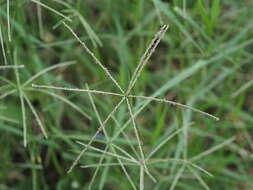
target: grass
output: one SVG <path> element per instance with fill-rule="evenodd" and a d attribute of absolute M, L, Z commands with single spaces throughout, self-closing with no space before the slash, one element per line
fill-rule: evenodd
<path fill-rule="evenodd" d="M 252 32 L 253 22 L 251 21 L 253 4 L 250 0 L 236 1 L 205 1 L 201 0 L 195 1 L 176 0 L 170 1 L 153 0 L 147 1 L 102 1 L 98 4 L 93 2 L 75 1 L 23 0 L 19 2 L 6 0 L 1 2 L 0 15 L 1 66 L 0 103 L 1 156 L 0 189 L 156 189 L 252 189 L 252 107 L 251 97 L 252 93 Z"/>

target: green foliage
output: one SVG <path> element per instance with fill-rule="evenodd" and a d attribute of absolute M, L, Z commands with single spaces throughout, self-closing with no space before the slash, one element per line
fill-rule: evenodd
<path fill-rule="evenodd" d="M 251 0 L 188 0 L 175 0 L 171 1 L 151 0 L 118 1 L 114 0 L 84 1 L 38 0 L 2 0 L 0 10 L 0 130 L 1 134 L 0 141 L 0 190 L 10 190 L 85 189 L 99 190 L 116 189 L 164 190 L 171 189 L 193 190 L 200 189 L 253 189 L 252 177 L 253 139 L 252 133 L 253 119 L 252 89 L 253 85 L 252 74 L 252 51 L 253 5 Z"/>
<path fill-rule="evenodd" d="M 219 24 L 217 22 L 220 15 L 221 9 L 221 4 L 220 0 L 215 0 L 211 1 L 210 9 L 208 10 L 205 6 L 203 0 L 198 0 L 197 5 L 198 11 L 203 23 L 205 26 L 206 30 L 209 35 L 213 35 L 215 27 Z"/>

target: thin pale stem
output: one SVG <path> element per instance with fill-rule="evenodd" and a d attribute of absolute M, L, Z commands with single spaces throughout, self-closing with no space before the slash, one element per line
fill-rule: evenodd
<path fill-rule="evenodd" d="M 174 190 L 182 174 L 185 169 L 185 165 L 181 166 L 181 167 L 178 171 L 174 179 L 170 188 L 170 190 Z"/>
<path fill-rule="evenodd" d="M 124 97 L 124 95 L 116 93 L 108 92 L 104 91 L 92 90 L 83 89 L 75 88 L 59 87 L 55 86 L 43 85 L 32 84 L 32 87 L 39 88 L 55 89 L 57 90 L 72 91 L 82 92 L 91 93 L 97 94 L 110 95 L 115 96 Z"/>
<path fill-rule="evenodd" d="M 140 144 L 142 144 L 139 136 L 138 130 L 136 125 L 135 120 L 133 116 L 132 110 L 130 104 L 129 100 L 126 98 L 127 107 L 130 114 L 130 118 L 132 122 L 134 128 L 134 132 L 136 139 L 138 143 L 138 146 L 140 154 L 141 157 L 138 159 L 143 160 L 144 160 L 144 154 L 142 149 L 142 145 Z"/>
<path fill-rule="evenodd" d="M 203 157 L 207 156 L 207 155 L 212 153 L 212 152 L 216 151 L 225 146 L 232 143 L 232 142 L 237 138 L 233 137 L 229 139 L 220 144 L 217 145 L 199 154 L 190 159 L 190 161 L 193 161 L 191 162 L 198 160 Z"/>
<path fill-rule="evenodd" d="M 119 163 L 110 163 L 96 164 L 82 165 L 79 167 L 84 168 L 92 168 L 100 166 L 100 167 L 104 167 L 117 166 L 125 165 L 126 166 L 140 166 L 135 163 L 127 162 L 122 163 L 124 162 L 121 162 L 121 164 Z"/>
<path fill-rule="evenodd" d="M 7 25 L 8 31 L 8 38 L 10 42 L 11 40 L 11 32 L 10 17 L 10 0 L 7 0 L 7 23 L 8 27 Z"/>
<path fill-rule="evenodd" d="M 25 82 L 24 82 L 22 86 L 24 87 L 39 77 L 45 73 L 52 70 L 62 67 L 64 67 L 72 65 L 76 63 L 76 61 L 67 61 L 69 62 L 65 62 L 57 64 L 54 65 L 46 68 L 37 73 L 31 77 Z"/>
<path fill-rule="evenodd" d="M 86 52 L 90 55 L 97 65 L 98 65 L 102 68 L 105 73 L 112 81 L 118 88 L 124 95 L 124 91 L 123 90 L 118 83 L 110 73 L 106 67 L 100 62 L 94 54 L 86 45 L 77 35 L 70 26 L 68 26 L 64 21 L 63 23 L 64 25 L 72 34 L 82 46 Z"/>
<path fill-rule="evenodd" d="M 150 178 L 155 182 L 156 182 L 156 180 L 150 173 L 146 165 L 145 160 L 145 159 L 142 147 L 141 142 L 138 131 L 132 111 L 128 98 L 126 98 L 126 101 L 127 105 L 130 115 L 134 129 L 135 136 L 137 140 L 140 153 L 141 156 L 140 161 L 142 165 L 143 163 L 143 166 L 145 170 L 145 171 Z"/>
<path fill-rule="evenodd" d="M 60 12 L 44 4 L 39 1 L 35 0 L 30 0 L 33 2 L 41 6 L 42 7 L 43 7 L 49 10 L 62 17 L 71 22 L 73 21 L 71 19 Z"/>
<path fill-rule="evenodd" d="M 42 12 L 41 5 L 39 4 L 37 4 L 37 13 L 38 21 L 39 29 L 40 37 L 43 38 L 44 32 L 43 23 L 42 16 Z M 41 0 L 37 0 L 39 1 Z"/>
<path fill-rule="evenodd" d="M 199 166 L 189 161 L 190 165 L 195 168 L 201 171 L 210 177 L 213 177 L 213 174 L 212 174 L 206 170 Z"/>
<path fill-rule="evenodd" d="M 14 89 L 12 90 L 11 90 L 5 93 L 0 96 L 0 99 L 2 99 L 16 92 L 17 90 L 18 89 Z"/>
<path fill-rule="evenodd" d="M 3 36 L 1 26 L 0 27 L 0 40 L 2 48 L 2 52 L 4 60 L 5 65 L 8 65 L 8 63 L 5 50 Z"/>
<path fill-rule="evenodd" d="M 25 100 L 30 108 L 39 126 L 45 138 L 47 139 L 48 137 L 47 133 L 42 123 L 42 122 L 39 117 L 35 109 L 32 104 L 24 92 L 23 95 L 23 96 Z"/>
<path fill-rule="evenodd" d="M 171 158 L 168 158 L 164 159 L 151 159 L 146 161 L 148 165 L 149 164 L 160 164 L 164 162 L 166 163 L 169 162 L 176 162 L 187 163 L 188 161 L 183 159 Z"/>
<path fill-rule="evenodd" d="M 26 112 L 24 102 L 24 98 L 21 90 L 19 90 L 20 101 L 21 105 L 22 116 L 23 128 L 23 142 L 25 148 L 27 145 L 27 129 L 26 116 Z"/>
<path fill-rule="evenodd" d="M 146 160 L 149 160 L 159 149 L 160 151 L 160 148 L 164 145 L 172 138 L 183 130 L 183 128 L 178 129 L 176 132 L 175 132 L 162 141 L 161 143 L 156 146 L 152 152 L 150 152 L 150 153 L 146 158 Z"/>
<path fill-rule="evenodd" d="M 210 189 L 203 179 L 202 178 L 193 168 L 188 165 L 187 167 L 193 174 L 197 179 L 199 182 L 204 188 L 204 189 L 209 190 L 210 190 Z"/>
<path fill-rule="evenodd" d="M 134 163 L 139 164 L 139 163 L 126 157 L 116 154 L 115 154 L 111 152 L 107 152 L 103 150 L 99 149 L 87 144 L 85 144 L 79 141 L 77 141 L 75 142 L 85 147 L 86 148 L 93 150 L 97 152 L 104 153 L 109 156 L 113 156 L 113 157 L 122 159 L 126 161 Z"/>
<path fill-rule="evenodd" d="M 116 145 L 112 144 L 113 147 L 118 150 L 126 156 L 133 160 L 138 161 L 136 159 L 123 149 Z"/>
<path fill-rule="evenodd" d="M 183 0 L 183 15 L 185 19 L 186 16 L 186 0 Z"/>
<path fill-rule="evenodd" d="M 79 107 L 75 104 L 71 102 L 71 101 L 66 98 L 56 94 L 57 93 L 53 93 L 42 89 L 27 89 L 29 90 L 37 92 L 41 92 L 58 99 L 63 102 L 70 106 L 85 117 L 90 120 L 91 120 L 91 117 L 86 113 Z"/>
<path fill-rule="evenodd" d="M 82 156 L 88 149 L 89 147 L 96 138 L 99 133 L 103 130 L 103 128 L 108 121 L 112 116 L 114 113 L 119 107 L 123 102 L 125 98 L 121 98 L 123 99 L 115 106 L 113 110 L 104 121 L 103 124 L 104 125 L 101 125 L 93 136 L 90 140 L 88 144 L 87 144 L 88 146 L 83 149 L 79 154 L 76 159 L 71 166 L 68 171 L 68 173 L 70 173 L 74 167 L 75 167 Z"/>
<path fill-rule="evenodd" d="M 15 88 L 16 88 L 16 84 L 13 82 L 1 76 L 0 75 L 0 80 L 1 80 L 7 83 L 11 86 Z"/>
<path fill-rule="evenodd" d="M 123 132 L 127 126 L 132 122 L 132 118 L 130 117 L 124 125 L 118 130 L 116 134 L 114 134 L 114 137 L 113 135 L 112 140 L 116 139 L 119 135 L 121 132 L 122 134 L 122 130 Z M 141 110 L 136 111 L 138 112 L 133 113 L 133 118 L 134 118 L 139 114 Z"/>
<path fill-rule="evenodd" d="M 17 51 L 15 48 L 14 53 L 14 63 L 16 67 L 15 69 L 15 73 L 17 85 L 18 90 L 20 99 L 22 115 L 23 129 L 23 137 L 24 141 L 23 139 L 24 147 L 28 146 L 27 145 L 27 129 L 26 116 L 26 112 L 25 108 L 23 92 L 22 93 L 20 78 L 19 73 L 17 67 L 18 67 L 17 56 Z"/>
<path fill-rule="evenodd" d="M 160 25 L 163 25 L 164 24 L 161 13 L 157 4 L 157 0 L 152 0 L 155 8 L 158 19 L 159 19 Z"/>
<path fill-rule="evenodd" d="M 155 36 L 151 43 L 150 44 L 141 58 L 141 59 L 138 65 L 135 70 L 133 75 L 131 79 L 127 90 L 127 94 L 130 93 L 131 89 L 133 88 L 143 69 L 148 62 L 149 58 L 151 57 L 159 43 L 167 30 L 169 26 L 168 25 L 164 25 L 160 30 Z"/>
<path fill-rule="evenodd" d="M 219 118 L 212 115 L 208 113 L 192 107 L 176 102 L 167 100 L 166 99 L 162 99 L 151 97 L 142 96 L 138 95 L 129 95 L 129 97 L 135 98 L 146 99 L 152 101 L 154 101 L 164 103 L 170 104 L 174 106 L 176 106 L 196 112 L 209 117 L 217 121 L 219 121 Z"/>
<path fill-rule="evenodd" d="M 253 79 L 252 79 L 246 83 L 232 94 L 231 97 L 231 98 L 235 98 L 236 97 L 243 92 L 249 88 L 253 85 Z"/>
<path fill-rule="evenodd" d="M 14 119 L 3 116 L 0 116 L 0 120 L 6 121 L 12 123 L 19 124 L 19 121 Z"/>
<path fill-rule="evenodd" d="M 188 160 L 182 159 L 170 158 L 166 158 L 168 159 L 161 159 L 147 160 L 147 164 L 149 165 L 150 164 L 161 164 L 163 162 L 167 163 L 168 162 L 179 162 L 183 164 L 187 164 L 190 165 L 195 168 L 199 170 L 204 173 L 210 177 L 213 177 L 213 175 L 209 172 L 203 168 L 199 166 Z"/>
<path fill-rule="evenodd" d="M 140 190 L 144 190 L 144 167 L 142 166 L 140 166 L 140 181 L 139 188 Z"/>
<path fill-rule="evenodd" d="M 129 175 L 125 167 L 122 163 L 122 161 L 118 158 L 117 157 L 118 161 L 119 163 L 120 161 L 120 165 L 123 171 L 127 178 L 134 190 L 138 190 L 137 189 L 133 181 Z"/>
<path fill-rule="evenodd" d="M 106 153 L 109 147 L 108 145 L 107 145 L 104 151 L 104 152 L 101 157 L 100 157 L 98 166 L 97 166 L 90 182 L 88 189 L 91 190 L 94 182 L 98 173 L 100 168 L 100 163 L 101 165 L 105 157 L 105 151 Z"/>
<path fill-rule="evenodd" d="M 124 136 L 128 143 L 130 147 L 133 151 L 137 157 L 139 156 L 135 148 L 131 142 L 131 141 L 128 136 L 123 130 L 122 132 L 121 132 L 123 136 Z M 120 131 L 121 128 L 119 123 L 114 116 L 112 118 L 116 124 L 116 125 L 119 129 Z"/>
<path fill-rule="evenodd" d="M 3 69 L 11 69 L 20 68 L 24 68 L 24 65 L 7 65 L 3 66 L 0 66 L 0 70 Z"/>

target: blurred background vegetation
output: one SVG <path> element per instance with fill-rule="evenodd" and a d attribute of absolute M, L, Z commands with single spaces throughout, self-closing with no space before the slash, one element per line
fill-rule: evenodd
<path fill-rule="evenodd" d="M 213 178 L 197 170 L 183 169 L 179 162 L 164 162 L 155 167 L 150 166 L 150 170 L 159 182 L 154 183 L 145 175 L 145 189 L 165 190 L 170 189 L 206 189 L 219 190 L 223 189 L 248 190 L 253 189 L 253 104 L 252 100 L 253 72 L 253 0 L 89 0 L 18 0 L 0 0 L 1 49 L 1 65 L 24 65 L 24 68 L 1 70 L 0 93 L 0 186 L 0 190 L 25 189 L 88 189 L 96 168 L 80 168 L 79 165 L 97 164 L 101 156 L 99 152 L 89 151 L 82 157 L 77 167 L 68 175 L 68 169 L 82 148 L 75 140 L 86 142 L 91 138 L 99 126 L 99 122 L 89 100 L 87 93 L 32 88 L 32 83 L 78 88 L 85 88 L 85 82 L 92 89 L 114 92 L 119 91 L 104 73 L 84 51 L 80 45 L 60 21 L 64 20 L 73 29 L 117 80 L 124 90 L 127 86 L 142 54 L 161 25 L 168 24 L 169 28 L 141 75 L 132 92 L 137 95 L 157 96 L 189 105 L 219 117 L 219 122 L 191 111 L 169 106 L 168 104 L 151 103 L 135 118 L 143 145 L 145 155 L 175 130 L 193 121 L 192 125 L 165 144 L 156 154 L 156 159 L 175 158 L 191 158 L 203 154 L 194 163 L 210 172 Z M 119 166 L 100 167 L 91 189 L 117 190 L 122 189 L 134 189 Z M 116 96 L 92 95 L 102 120 L 111 112 L 119 100 Z M 115 114 L 115 120 L 110 120 L 106 126 L 109 134 L 113 135 L 130 118 L 125 104 Z M 24 82 L 45 68 L 74 60 L 75 64 L 54 69 L 44 73 L 33 81 Z M 130 165 L 126 170 L 139 190 L 139 169 Z M 134 156 L 124 136 L 120 135 L 113 142 Z M 133 128 L 130 124 L 125 131 L 129 137 L 133 147 L 138 146 L 133 132 Z M 133 100 L 131 104 L 136 112 L 143 104 L 143 100 Z M 103 132 L 93 145 L 103 150 Z M 27 128 L 27 147 L 23 147 L 23 125 Z M 107 156 L 103 163 L 116 163 L 116 158 Z M 47 131 L 48 139 L 43 138 L 41 126 Z M 83 115 L 90 115 L 91 121 Z"/>

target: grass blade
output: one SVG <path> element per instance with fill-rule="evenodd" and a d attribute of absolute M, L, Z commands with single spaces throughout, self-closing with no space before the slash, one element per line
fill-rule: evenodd
<path fill-rule="evenodd" d="M 35 0 L 30 0 L 33 2 L 41 6 L 42 7 L 43 7 L 49 10 L 58 15 L 71 22 L 73 21 L 71 19 L 60 12 L 52 8 L 45 4 L 40 2 L 41 1 Z"/>
<path fill-rule="evenodd" d="M 151 151 L 146 158 L 146 160 L 149 160 L 159 149 L 160 151 L 160 148 L 164 145 L 172 138 L 183 130 L 183 128 L 179 128 L 181 129 L 176 130 L 174 133 L 170 135 L 155 147 L 154 150 Z"/>
<path fill-rule="evenodd" d="M 2 52 L 4 60 L 5 65 L 8 65 L 8 61 L 6 55 L 5 47 L 4 46 L 4 40 L 3 39 L 2 28 L 0 24 L 0 41 L 2 48 Z"/>
<path fill-rule="evenodd" d="M 23 93 L 23 96 L 31 110 L 33 114 L 34 115 L 37 122 L 45 138 L 47 139 L 48 137 L 47 133 L 42 123 L 42 122 L 39 117 L 35 109 L 30 101 L 26 95 L 26 94 Z"/>
<path fill-rule="evenodd" d="M 17 51 L 15 48 L 14 53 L 14 63 L 16 67 L 15 68 L 15 73 L 17 85 L 18 90 L 20 99 L 22 115 L 23 131 L 23 142 L 25 148 L 27 145 L 27 129 L 26 116 L 26 112 L 25 107 L 23 94 L 21 86 L 20 78 L 19 73 L 17 67 L 18 67 L 17 56 Z"/>
<path fill-rule="evenodd" d="M 204 189 L 209 190 L 211 189 L 208 187 L 208 186 L 199 174 L 195 171 L 194 170 L 194 169 L 189 166 L 188 167 L 189 169 L 197 179 L 203 187 Z"/>
<path fill-rule="evenodd" d="M 10 0 L 7 0 L 7 23 L 8 37 L 9 41 L 11 41 L 11 32 L 10 17 Z"/>
<path fill-rule="evenodd" d="M 67 61 L 69 62 L 58 63 L 60 64 L 53 65 L 42 70 L 31 77 L 22 85 L 24 87 L 39 77 L 45 73 L 52 70 L 62 67 L 69 66 L 77 63 L 74 61 Z"/>
<path fill-rule="evenodd" d="M 190 161 L 196 161 L 203 157 L 207 156 L 207 155 L 212 153 L 212 152 L 216 151 L 225 146 L 233 142 L 233 141 L 237 138 L 233 137 L 229 139 L 220 144 L 217 145 L 211 148 L 210 149 L 199 154 L 190 159 Z"/>
<path fill-rule="evenodd" d="M 55 93 L 40 89 L 32 89 L 32 91 L 35 91 L 44 93 L 56 98 L 65 103 L 74 109 L 88 119 L 91 120 L 91 118 L 88 114 L 83 111 L 82 110 L 82 109 L 75 104 L 71 102 L 71 101 L 64 97 L 60 96 Z"/>
<path fill-rule="evenodd" d="M 241 93 L 245 91 L 250 87 L 253 85 L 253 79 L 249 81 L 243 85 L 242 86 L 241 88 L 240 88 L 231 95 L 232 98 L 234 98 L 241 94 Z"/>
<path fill-rule="evenodd" d="M 144 190 L 144 168 L 142 165 L 140 168 L 140 188 L 138 189 L 143 190 Z"/>
<path fill-rule="evenodd" d="M 170 190 L 174 190 L 181 176 L 185 169 L 185 165 L 181 166 L 181 167 L 178 171 L 174 179 L 170 188 Z"/>

